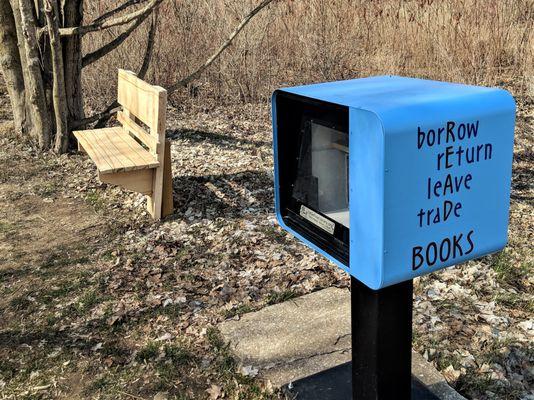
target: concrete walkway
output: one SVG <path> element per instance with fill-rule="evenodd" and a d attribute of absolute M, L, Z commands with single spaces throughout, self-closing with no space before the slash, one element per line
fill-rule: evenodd
<path fill-rule="evenodd" d="M 229 342 L 235 354 L 240 360 L 243 367 L 249 367 L 248 371 L 258 370 L 259 378 L 270 380 L 274 387 L 280 387 L 317 373 L 351 361 L 350 293 L 347 289 L 329 288 L 296 299 L 264 308 L 259 311 L 243 315 L 239 320 L 228 320 L 222 323 L 219 328 L 225 340 Z M 412 359 L 412 373 L 438 397 L 443 400 L 466 400 L 452 389 L 438 371 L 422 357 L 414 352 Z"/>

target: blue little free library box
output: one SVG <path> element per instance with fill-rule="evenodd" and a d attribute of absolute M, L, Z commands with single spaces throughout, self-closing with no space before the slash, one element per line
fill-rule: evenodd
<path fill-rule="evenodd" d="M 381 76 L 280 89 L 274 92 L 272 100 L 274 143 L 276 213 L 281 226 L 372 289 L 378 289 L 502 249 L 507 239 L 515 115 L 515 101 L 506 90 L 392 76 Z"/>

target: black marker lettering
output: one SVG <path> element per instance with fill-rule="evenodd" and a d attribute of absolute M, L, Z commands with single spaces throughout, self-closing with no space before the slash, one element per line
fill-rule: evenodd
<path fill-rule="evenodd" d="M 470 246 L 469 251 L 468 249 L 465 253 L 466 255 L 470 254 L 473 250 L 474 248 L 474 244 L 471 238 L 471 237 L 474 232 L 474 230 L 472 230 L 468 233 L 467 238 L 467 240 Z"/>
<path fill-rule="evenodd" d="M 412 252 L 412 270 L 414 271 L 420 268 L 422 265 L 424 261 L 423 257 L 421 255 L 422 247 L 418 246 L 414 246 Z M 417 264 L 416 262 L 417 259 Z"/>

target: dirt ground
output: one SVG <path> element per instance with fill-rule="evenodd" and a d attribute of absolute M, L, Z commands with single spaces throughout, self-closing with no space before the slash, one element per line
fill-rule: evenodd
<path fill-rule="evenodd" d="M 269 382 L 259 382 L 244 374 L 221 340 L 216 327 L 223 320 L 329 286 L 348 287 L 349 281 L 345 274 L 283 232 L 275 223 L 273 208 L 271 136 L 268 105 L 170 109 L 167 134 L 172 141 L 175 213 L 161 222 L 152 222 L 144 209 L 144 198 L 98 182 L 92 163 L 80 154 L 61 156 L 37 154 L 29 143 L 17 144 L 11 136 L 6 95 L 0 99 L 0 249 L 0 399 L 275 399 L 283 396 L 270 390 Z M 503 252 L 415 280 L 414 347 L 441 370 L 451 384 L 469 399 L 534 399 L 534 296 L 533 289 L 534 195 L 534 103 L 531 97 L 519 98 L 511 211 L 510 244 Z"/>

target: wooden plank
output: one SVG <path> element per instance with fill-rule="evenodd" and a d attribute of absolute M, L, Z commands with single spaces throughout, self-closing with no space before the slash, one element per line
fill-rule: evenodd
<path fill-rule="evenodd" d="M 103 153 L 102 155 L 100 148 L 96 145 L 93 134 L 91 130 L 84 131 L 78 131 L 73 133 L 89 156 L 95 163 L 99 169 L 112 169 L 113 165 L 109 163 L 107 159 Z"/>
<path fill-rule="evenodd" d="M 117 117 L 118 121 L 123 125 L 123 129 L 128 131 L 135 136 L 150 149 L 153 154 L 157 154 L 157 145 L 158 147 L 157 137 L 152 136 L 148 133 L 140 126 L 122 112 L 118 112 Z"/>
<path fill-rule="evenodd" d="M 109 172 L 118 171 L 123 168 L 123 162 L 117 157 L 116 150 L 110 146 L 108 134 L 115 135 L 121 134 L 114 128 L 106 128 L 108 129 L 94 130 L 87 131 L 85 143 L 88 143 L 91 147 L 87 150 L 89 155 L 96 165 L 99 171 L 104 173 Z"/>
<path fill-rule="evenodd" d="M 167 91 L 163 88 L 156 85 L 152 85 L 137 77 L 135 73 L 131 71 L 122 69 L 118 69 L 118 73 L 119 79 L 122 79 L 126 81 L 140 89 L 154 94 L 156 98 L 159 98 L 160 93 Z"/>
<path fill-rule="evenodd" d="M 133 146 L 128 143 L 129 136 L 123 130 L 118 134 L 113 134 L 108 131 L 104 133 L 107 137 L 107 142 L 102 141 L 103 145 L 110 154 L 110 156 L 114 158 L 123 170 L 127 171 L 128 170 L 133 169 L 138 165 L 144 165 L 146 162 L 143 156 L 146 151 L 137 142 Z M 142 149 L 142 152 L 138 151 Z"/>
<path fill-rule="evenodd" d="M 115 148 L 114 155 L 121 165 L 120 168 L 125 171 L 132 170 L 155 167 L 159 165 L 159 162 L 137 142 L 125 132 L 121 130 L 121 134 L 113 135 L 108 134 L 109 145 L 106 145 L 107 149 Z"/>
<path fill-rule="evenodd" d="M 112 167 L 105 172 L 114 172 L 124 170 L 130 165 L 125 163 L 128 159 L 122 155 L 118 149 L 110 143 L 110 136 L 112 137 L 120 135 L 120 131 L 113 129 L 104 129 L 100 131 L 93 131 L 93 144 L 95 148 L 97 148 L 102 157 L 98 160 L 93 159 L 98 167 L 99 171 L 104 172 L 104 169 L 99 167 L 99 161 L 104 161 Z"/>
<path fill-rule="evenodd" d="M 152 196 L 149 196 L 147 200 L 147 207 L 153 218 L 157 220 L 161 219 L 163 183 L 163 176 L 164 170 L 163 165 L 165 146 L 159 146 L 158 149 L 157 158 L 161 163 L 160 167 L 155 170 L 154 177 Z M 161 144 L 165 142 L 166 107 L 167 101 L 167 91 L 160 91 L 159 96 L 157 109 L 158 111 L 158 118 L 155 132 L 158 134 L 158 140 Z"/>
<path fill-rule="evenodd" d="M 134 115 L 151 128 L 151 134 L 156 131 L 159 111 L 158 109 L 159 103 L 159 97 L 161 93 L 166 92 L 163 88 L 151 85 L 136 77 L 133 72 L 122 70 L 119 69 L 118 92 L 118 101 L 122 106 L 126 108 Z"/>
<path fill-rule="evenodd" d="M 82 145 L 79 140 L 77 140 L 78 152 L 87 154 L 88 153 L 84 150 Z M 73 133 L 76 137 L 76 132 L 74 132 Z"/>
<path fill-rule="evenodd" d="M 148 165 L 152 165 L 154 167 L 160 164 L 157 160 L 155 156 L 148 151 L 143 147 L 133 138 L 126 131 L 122 131 L 122 135 L 120 137 L 121 141 L 125 143 L 129 150 L 124 149 L 125 152 L 135 153 L 137 158 L 140 160 L 135 162 L 140 165 L 144 163 Z"/>
<path fill-rule="evenodd" d="M 157 159 L 147 151 L 126 132 L 120 127 L 96 130 L 80 131 L 75 134 L 82 146 L 97 166 L 99 172 L 103 174 L 124 171 L 153 168 L 159 166 Z"/>
<path fill-rule="evenodd" d="M 152 169 L 146 169 L 144 170 L 140 170 L 103 174 L 99 172 L 99 178 L 102 182 L 117 185 L 129 190 L 148 195 L 152 194 L 152 186 L 154 170 Z"/>

